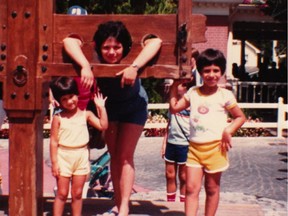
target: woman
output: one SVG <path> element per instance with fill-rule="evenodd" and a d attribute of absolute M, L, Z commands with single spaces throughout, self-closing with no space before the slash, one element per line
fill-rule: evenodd
<path fill-rule="evenodd" d="M 112 78 L 97 78 L 97 84 L 104 96 L 107 96 L 106 106 L 109 122 L 109 126 L 106 132 L 105 137 L 111 158 L 111 173 L 115 196 L 115 200 L 117 208 L 113 208 L 110 212 L 110 215 L 115 215 L 126 216 L 129 212 L 129 201 L 134 181 L 135 175 L 134 163 L 133 159 L 136 146 L 147 118 L 147 105 L 148 101 L 145 91 L 141 85 L 138 75 L 139 69 L 146 65 L 160 50 L 162 41 L 157 37 L 149 35 L 143 42 L 143 48 L 130 66 L 119 72 Z M 132 43 L 130 34 L 123 23 L 118 21 L 110 21 L 99 25 L 93 39 L 95 43 L 95 50 L 101 63 L 112 64 L 119 64 L 124 57 L 129 53 Z M 75 61 L 81 68 L 81 82 L 87 89 L 92 86 L 94 79 L 89 62 L 84 55 L 81 49 L 82 41 L 76 37 L 69 37 L 64 39 L 64 47 L 66 51 Z"/>

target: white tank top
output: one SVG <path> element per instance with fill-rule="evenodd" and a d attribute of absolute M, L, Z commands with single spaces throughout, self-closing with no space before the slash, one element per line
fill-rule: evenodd
<path fill-rule="evenodd" d="M 60 120 L 60 125 L 58 139 L 59 137 L 59 145 L 66 147 L 73 148 L 83 147 L 84 146 L 88 143 L 89 139 L 89 134 L 87 126 L 86 113 L 85 109 L 84 111 L 80 111 L 79 114 L 71 118 L 65 118 L 61 117 L 61 113 L 59 114 Z"/>

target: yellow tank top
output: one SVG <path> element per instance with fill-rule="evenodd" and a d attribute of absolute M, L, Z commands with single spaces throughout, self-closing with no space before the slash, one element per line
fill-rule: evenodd
<path fill-rule="evenodd" d="M 88 143 L 89 139 L 89 134 L 87 126 L 86 115 L 86 110 L 82 111 L 78 111 L 80 112 L 75 116 L 71 118 L 67 118 L 61 117 L 61 113 L 59 114 L 60 118 L 60 125 L 58 139 L 59 137 L 59 145 L 66 147 L 73 148 L 83 147 L 84 146 Z"/>

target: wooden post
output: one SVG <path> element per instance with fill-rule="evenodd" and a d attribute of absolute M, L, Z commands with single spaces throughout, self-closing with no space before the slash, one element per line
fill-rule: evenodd
<path fill-rule="evenodd" d="M 192 43 L 190 39 L 191 37 L 191 32 L 188 30 L 191 29 L 192 5 L 192 1 L 190 0 L 182 0 L 178 2 L 178 11 L 177 18 L 178 26 L 177 40 L 178 46 L 178 54 L 179 76 L 182 77 L 186 77 L 186 76 L 190 77 L 191 75 L 191 67 L 189 67 L 190 63 L 191 53 L 191 45 Z M 187 66 L 186 68 L 184 67 Z"/>
<path fill-rule="evenodd" d="M 9 215 L 22 215 L 37 216 L 43 214 L 42 200 L 43 194 L 43 123 L 42 100 L 48 96 L 42 93 L 42 77 L 37 75 L 37 68 L 39 45 L 38 21 L 39 17 L 38 7 L 41 1 L 27 0 L 21 4 L 16 0 L 6 0 L 4 4 L 1 1 L 1 10 L 7 17 L 2 21 L 1 44 L 6 46 L 2 51 L 2 57 L 5 55 L 1 63 L 4 68 L 4 74 L 1 74 L 4 82 L 4 108 L 6 109 L 9 121 L 9 177 L 10 181 L 9 186 Z"/>

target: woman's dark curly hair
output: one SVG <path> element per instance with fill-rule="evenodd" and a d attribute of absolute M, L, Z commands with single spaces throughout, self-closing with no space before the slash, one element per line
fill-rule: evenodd
<path fill-rule="evenodd" d="M 61 97 L 65 95 L 72 94 L 79 95 L 77 84 L 73 77 L 62 76 L 60 77 L 54 78 L 50 84 L 50 86 L 54 99 L 60 103 L 60 101 Z"/>
<path fill-rule="evenodd" d="M 226 59 L 224 55 L 220 50 L 214 49 L 209 48 L 209 49 L 204 50 L 197 58 L 196 62 L 198 73 L 199 71 L 200 75 L 204 67 L 214 65 L 220 67 L 221 72 L 222 76 L 225 72 L 226 68 Z"/>
<path fill-rule="evenodd" d="M 117 41 L 121 43 L 123 47 L 123 59 L 128 54 L 131 48 L 132 44 L 132 39 L 130 34 L 125 25 L 120 21 L 109 21 L 99 25 L 97 30 L 94 35 L 93 40 L 95 43 L 95 50 L 99 56 L 100 60 L 103 60 L 101 51 L 101 47 L 104 42 L 110 37 L 114 37 Z"/>

